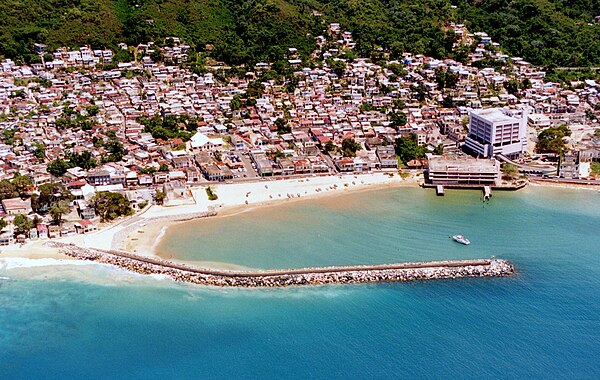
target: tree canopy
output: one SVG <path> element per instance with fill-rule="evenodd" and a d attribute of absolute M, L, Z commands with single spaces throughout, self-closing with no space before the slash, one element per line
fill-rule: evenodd
<path fill-rule="evenodd" d="M 113 220 L 121 216 L 131 215 L 133 213 L 133 209 L 131 208 L 129 200 L 123 195 L 119 193 L 103 191 L 105 192 L 98 192 L 89 202 L 90 206 L 95 209 L 96 214 L 100 216 L 102 221 L 108 221 Z"/>
<path fill-rule="evenodd" d="M 405 0 L 246 0 L 152 0 L 136 1 L 96 0 L 4 0 L 0 11 L 0 54 L 20 61 L 39 62 L 40 58 L 33 48 L 34 43 L 46 43 L 50 51 L 61 46 L 77 47 L 86 44 L 95 49 L 112 48 L 118 52 L 116 60 L 130 59 L 131 52 L 116 49 L 119 42 L 134 44 L 155 40 L 159 46 L 172 45 L 171 35 L 183 38 L 195 51 L 232 64 L 250 64 L 263 61 L 279 62 L 278 67 L 285 67 L 287 48 L 296 47 L 301 59 L 308 59 L 315 46 L 315 36 L 324 35 L 327 22 L 339 22 L 343 28 L 351 31 L 357 44 L 356 54 L 377 59 L 381 56 L 380 48 L 389 50 L 394 58 L 406 51 L 441 58 L 463 60 L 469 47 L 452 50 L 457 37 L 452 30 L 445 28 L 448 22 L 466 23 L 470 30 L 486 32 L 512 55 L 521 56 L 534 63 L 550 66 L 587 66 L 600 64 L 600 28 L 593 24 L 594 17 L 600 13 L 598 1 L 522 0 L 509 2 L 501 0 L 478 1 L 468 0 L 421 0 L 417 2 Z M 342 62 L 333 69 L 340 73 Z"/>
<path fill-rule="evenodd" d="M 395 151 L 401 162 L 405 164 L 412 160 L 425 158 L 426 147 L 418 144 L 417 134 L 411 133 L 409 136 L 396 139 L 395 144 Z"/>
<path fill-rule="evenodd" d="M 361 150 L 362 148 L 360 144 L 353 139 L 349 138 L 345 138 L 342 142 L 342 150 L 343 156 L 348 157 L 354 157 L 356 156 L 356 152 Z"/>
<path fill-rule="evenodd" d="M 571 132 L 565 124 L 555 127 L 551 127 L 544 130 L 538 135 L 538 141 L 536 145 L 536 151 L 543 153 L 550 153 L 561 154 L 565 150 L 566 146 L 565 138 L 571 135 Z"/>

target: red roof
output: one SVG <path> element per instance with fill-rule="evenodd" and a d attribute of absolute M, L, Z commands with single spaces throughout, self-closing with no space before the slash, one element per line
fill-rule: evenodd
<path fill-rule="evenodd" d="M 80 188 L 86 185 L 87 181 L 83 179 L 79 179 L 81 180 L 72 181 L 67 184 L 67 188 Z"/>

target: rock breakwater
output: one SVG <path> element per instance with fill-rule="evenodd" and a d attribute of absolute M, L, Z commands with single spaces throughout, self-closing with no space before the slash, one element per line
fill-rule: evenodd
<path fill-rule="evenodd" d="M 349 284 L 377 282 L 400 282 L 422 280 L 477 277 L 503 277 L 514 274 L 514 267 L 510 262 L 500 259 L 492 259 L 426 262 L 377 265 L 324 267 L 283 270 L 245 271 L 232 271 L 197 268 L 154 258 L 141 256 L 125 252 L 83 248 L 69 244 L 55 243 L 66 255 L 79 259 L 109 264 L 140 274 L 159 274 L 168 276 L 177 281 L 224 287 L 279 287 L 304 285 Z"/>

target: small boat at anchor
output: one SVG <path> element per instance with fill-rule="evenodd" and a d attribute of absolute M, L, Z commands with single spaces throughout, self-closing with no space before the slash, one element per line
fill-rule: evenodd
<path fill-rule="evenodd" d="M 469 239 L 468 239 L 462 235 L 454 235 L 450 237 L 455 241 L 464 245 L 469 245 L 470 243 Z"/>

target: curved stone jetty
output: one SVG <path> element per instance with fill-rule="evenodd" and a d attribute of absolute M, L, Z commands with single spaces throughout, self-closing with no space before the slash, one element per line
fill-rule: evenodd
<path fill-rule="evenodd" d="M 177 281 L 216 286 L 247 287 L 276 287 L 306 285 L 341 284 L 380 282 L 399 282 L 421 280 L 476 277 L 503 277 L 514 274 L 514 267 L 510 262 L 500 259 L 486 259 L 441 261 L 372 265 L 321 267 L 281 270 L 233 271 L 198 268 L 155 258 L 141 256 L 126 252 L 83 248 L 70 244 L 55 243 L 66 255 L 79 259 L 109 264 L 141 274 L 159 274 L 168 276 Z"/>

